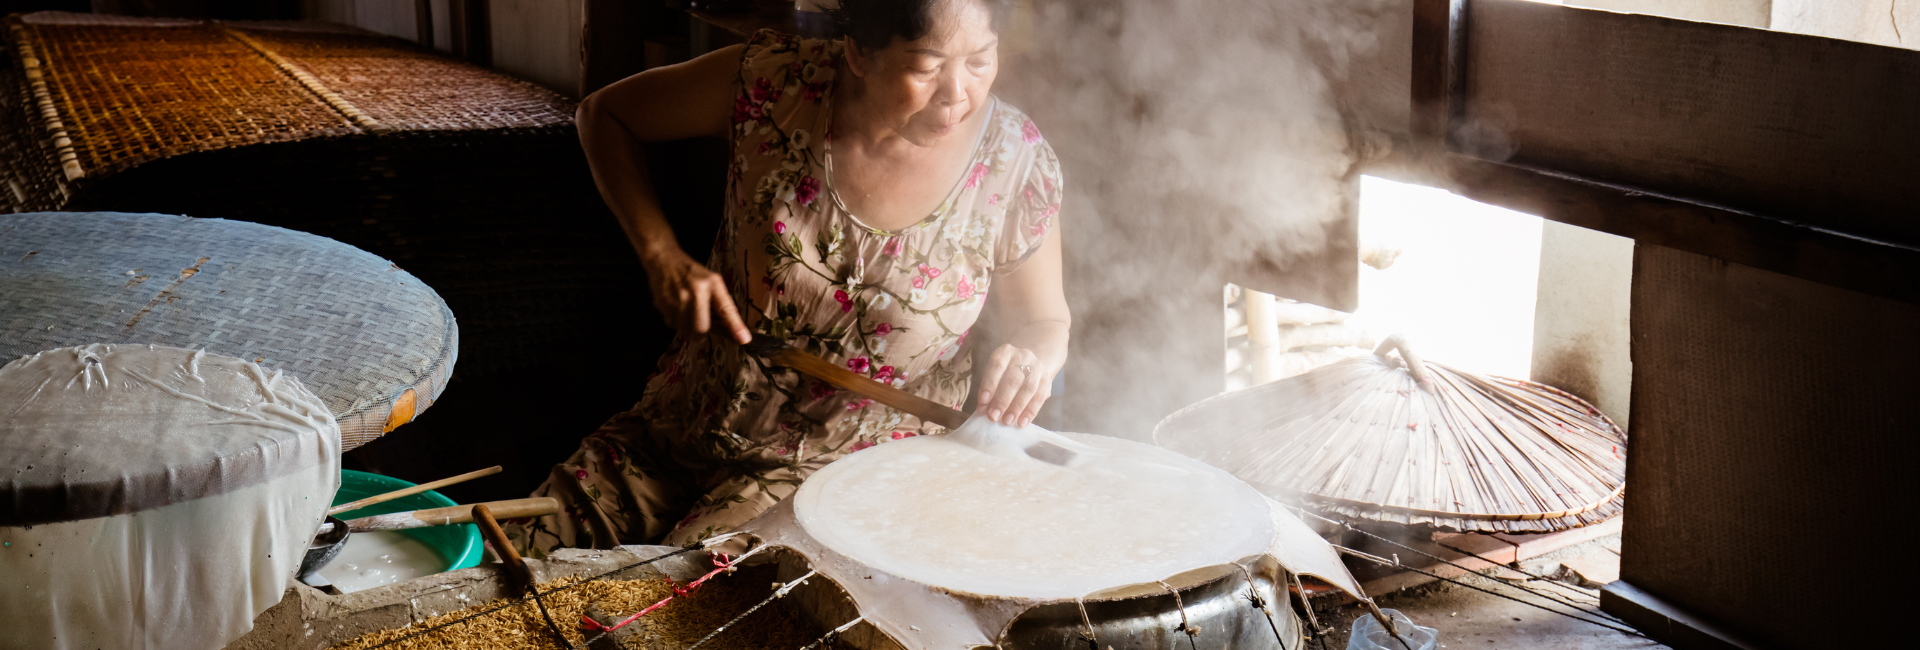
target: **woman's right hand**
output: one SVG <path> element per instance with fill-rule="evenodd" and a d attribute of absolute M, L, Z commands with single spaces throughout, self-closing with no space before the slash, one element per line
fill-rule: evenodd
<path fill-rule="evenodd" d="M 676 248 L 647 258 L 644 263 L 655 305 L 667 322 L 682 332 L 708 333 L 717 324 L 725 328 L 743 346 L 751 341 L 752 335 L 740 315 L 722 277 Z"/>

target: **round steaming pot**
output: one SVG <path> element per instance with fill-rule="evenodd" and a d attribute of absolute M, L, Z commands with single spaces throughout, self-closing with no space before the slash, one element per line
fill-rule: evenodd
<path fill-rule="evenodd" d="M 1095 645 L 1084 634 L 1080 607 L 1072 602 L 1044 605 L 1027 611 L 1012 623 L 999 645 L 1004 650 L 1160 650 L 1279 650 L 1300 647 L 1302 628 L 1289 603 L 1287 590 L 1256 574 L 1251 585 L 1244 573 L 1230 567 L 1213 567 L 1183 574 L 1169 580 L 1179 594 L 1178 600 L 1159 585 L 1142 585 L 1085 598 L 1086 620 L 1092 623 Z M 817 576 L 790 595 L 795 607 L 824 631 L 861 615 L 839 588 Z M 872 626 L 861 623 L 839 637 L 842 644 L 862 650 L 903 650 L 901 646 Z M 807 572 L 805 561 L 794 554 L 781 554 L 780 579 L 789 581 Z M 1182 627 L 1182 609 L 1187 623 L 1200 631 L 1190 642 Z M 1258 593 L 1271 617 L 1254 606 L 1251 596 Z"/>

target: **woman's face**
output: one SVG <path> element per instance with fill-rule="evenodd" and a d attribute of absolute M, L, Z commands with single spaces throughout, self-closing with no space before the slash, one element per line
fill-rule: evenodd
<path fill-rule="evenodd" d="M 882 123 L 882 127 L 919 146 L 934 146 L 962 130 L 957 127 L 988 104 L 990 88 L 997 73 L 997 35 L 992 31 L 991 18 L 986 9 L 976 0 L 947 0 L 934 5 L 932 28 L 925 37 L 912 41 L 896 40 L 884 49 L 862 52 L 848 43 L 850 70 L 865 81 L 866 92 L 862 99 Z"/>

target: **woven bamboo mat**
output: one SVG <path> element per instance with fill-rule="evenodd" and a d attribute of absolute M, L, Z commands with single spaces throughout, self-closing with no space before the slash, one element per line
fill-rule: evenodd
<path fill-rule="evenodd" d="M 252 360 L 294 376 L 328 404 L 341 425 L 344 449 L 352 449 L 413 418 L 440 396 L 456 360 L 459 334 L 452 314 L 432 289 L 384 259 L 327 238 L 245 222 L 147 214 L 91 213 L 32 213 L 0 216 L 0 358 L 10 359 L 52 348 L 98 343 L 149 343 L 191 348 Z"/>
<path fill-rule="evenodd" d="M 325 236 L 395 261 L 435 288 L 461 318 L 467 346 L 462 376 L 490 375 L 551 361 L 554 350 L 577 349 L 634 336 L 633 319 L 652 320 L 638 265 L 592 185 L 572 125 L 573 103 L 540 87 L 458 61 L 399 39 L 325 23 L 180 21 L 41 12 L 7 18 L 0 60 L 0 212 L 63 210 L 167 213 L 265 223 Z"/>

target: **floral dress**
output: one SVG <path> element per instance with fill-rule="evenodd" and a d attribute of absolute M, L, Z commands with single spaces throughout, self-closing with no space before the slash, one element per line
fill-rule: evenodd
<path fill-rule="evenodd" d="M 936 402 L 959 407 L 970 392 L 971 365 L 968 336 L 994 283 L 1036 251 L 1057 219 L 1062 191 L 1058 160 L 1033 123 L 1018 110 L 995 99 L 967 171 L 932 215 L 894 232 L 866 226 L 846 210 L 833 191 L 828 128 L 834 78 L 842 55 L 839 41 L 805 40 L 764 30 L 750 40 L 743 56 L 734 104 L 725 216 L 708 265 L 726 281 L 750 328 Z M 636 407 L 607 421 L 562 465 L 614 527 L 621 543 L 688 544 L 737 527 L 791 494 L 809 474 L 837 458 L 887 441 L 942 432 L 942 428 L 789 370 L 768 365 L 725 336 L 682 335 L 674 339 Z M 575 491 L 550 480 L 534 494 L 562 500 L 563 513 L 509 525 L 518 546 L 537 556 L 557 546 L 587 546 L 591 510 L 571 496 Z"/>

